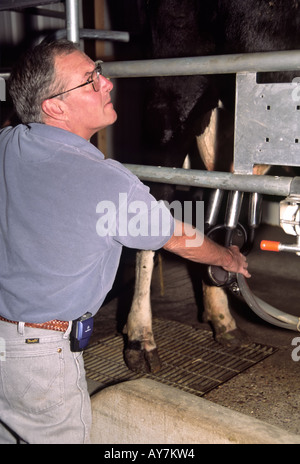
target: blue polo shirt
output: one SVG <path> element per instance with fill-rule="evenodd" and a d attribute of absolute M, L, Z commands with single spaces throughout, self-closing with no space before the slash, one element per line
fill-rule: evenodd
<path fill-rule="evenodd" d="M 0 315 L 10 320 L 29 322 L 43 322 L 54 319 L 65 320 L 74 320 L 88 311 L 95 314 L 102 304 L 114 281 L 123 246 L 138 249 L 159 249 L 168 241 L 174 231 L 174 220 L 163 202 L 157 202 L 143 183 L 119 163 L 110 159 L 105 159 L 101 152 L 86 140 L 70 132 L 47 125 L 34 123 L 27 126 L 7 127 L 0 132 Z"/>

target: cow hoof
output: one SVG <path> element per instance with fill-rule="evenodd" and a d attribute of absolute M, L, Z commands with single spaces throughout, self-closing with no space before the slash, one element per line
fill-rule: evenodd
<path fill-rule="evenodd" d="M 237 328 L 233 330 L 232 331 L 220 333 L 215 335 L 215 340 L 220 344 L 225 347 L 245 347 L 252 343 L 253 343 L 250 338 L 245 332 L 240 329 Z"/>
<path fill-rule="evenodd" d="M 161 369 L 161 365 L 157 349 L 156 348 L 150 351 L 147 351 L 141 348 L 131 347 L 127 347 L 125 350 L 124 355 L 125 362 L 128 368 L 132 371 L 142 373 L 153 373 L 151 374 L 157 373 Z"/>

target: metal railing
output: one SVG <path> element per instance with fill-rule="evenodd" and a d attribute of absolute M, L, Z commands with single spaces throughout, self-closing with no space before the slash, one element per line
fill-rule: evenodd
<path fill-rule="evenodd" d="M 267 176 L 235 174 L 224 172 L 198 170 L 178 168 L 173 168 L 157 166 L 152 166 L 129 164 L 124 164 L 127 168 L 143 181 L 155 182 L 189 186 L 207 188 L 219 189 L 231 191 L 237 191 L 257 193 L 279 196 L 287 196 L 300 190 L 300 177 Z"/>
<path fill-rule="evenodd" d="M 290 51 L 269 52 L 238 54 L 209 56 L 161 59 L 137 60 L 103 63 L 103 70 L 104 74 L 111 78 L 155 77 L 156 76 L 176 76 L 197 75 L 239 73 L 240 72 L 262 72 L 285 71 L 300 71 L 300 50 L 292 50 Z"/>

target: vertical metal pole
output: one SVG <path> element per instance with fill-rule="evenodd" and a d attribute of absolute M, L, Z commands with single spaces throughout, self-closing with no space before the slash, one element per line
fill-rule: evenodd
<path fill-rule="evenodd" d="M 77 0 L 66 0 L 65 4 L 66 12 L 66 17 L 67 35 L 67 39 L 75 43 L 79 43 L 79 1 Z"/>

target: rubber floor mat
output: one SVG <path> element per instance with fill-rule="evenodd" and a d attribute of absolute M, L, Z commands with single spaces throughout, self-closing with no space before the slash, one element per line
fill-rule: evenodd
<path fill-rule="evenodd" d="M 159 319 L 153 319 L 153 330 L 163 368 L 156 374 L 140 374 L 130 371 L 125 364 L 123 356 L 124 342 L 122 335 L 116 335 L 105 338 L 85 350 L 84 357 L 87 378 L 101 383 L 103 387 L 130 380 L 141 378 L 149 378 L 195 395 L 201 396 L 249 368 L 274 353 L 277 349 L 273 347 L 254 343 L 242 348 L 235 347 L 227 348 L 220 345 L 214 339 L 211 331 L 194 328 L 178 322 Z"/>

